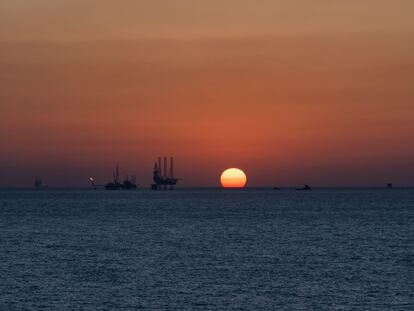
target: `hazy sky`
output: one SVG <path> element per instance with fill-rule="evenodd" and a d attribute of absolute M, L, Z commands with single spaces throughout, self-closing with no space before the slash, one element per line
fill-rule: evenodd
<path fill-rule="evenodd" d="M 0 3 L 0 186 L 29 186 L 37 174 L 49 185 L 66 186 L 86 185 L 90 174 L 102 182 L 108 181 L 116 164 L 120 164 L 122 173 L 137 173 L 138 182 L 146 186 L 150 183 L 153 162 L 158 155 L 176 155 L 177 169 L 184 185 L 218 185 L 221 169 L 234 166 L 246 170 L 250 185 L 383 185 L 388 182 L 404 185 L 414 185 L 414 20 L 414 1 L 358 0 L 247 1 L 243 0 L 200 1 L 194 0 L 147 1 L 67 0 L 13 0 Z"/>
<path fill-rule="evenodd" d="M 154 0 L 147 1 L 133 0 L 70 0 L 13 0 L 0 3 L 1 37 L 6 40 L 21 39 L 25 40 L 42 39 L 72 40 L 85 39 L 125 39 L 130 40 L 143 37 L 170 37 L 177 38 L 206 36 L 210 37 L 262 35 L 282 35 L 298 33 L 342 33 L 372 31 L 390 32 L 411 31 L 414 24 L 412 17 L 414 3 L 410 0 L 293 0 L 286 1 L 268 0 Z"/>

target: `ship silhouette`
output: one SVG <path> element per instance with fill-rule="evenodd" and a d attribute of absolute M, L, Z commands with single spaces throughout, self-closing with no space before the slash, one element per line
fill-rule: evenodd
<path fill-rule="evenodd" d="M 47 188 L 47 186 L 43 184 L 42 180 L 41 179 L 41 178 L 36 176 L 34 182 L 34 188 L 39 189 Z"/>
<path fill-rule="evenodd" d="M 137 188 L 135 175 L 132 175 L 130 179 L 127 174 L 125 180 L 121 183 L 120 181 L 119 172 L 119 168 L 118 164 L 112 178 L 114 178 L 113 182 L 108 183 L 103 187 L 108 190 L 132 190 Z"/>
<path fill-rule="evenodd" d="M 304 187 L 300 188 L 296 188 L 296 190 L 311 190 L 312 189 L 309 185 L 305 184 Z"/>

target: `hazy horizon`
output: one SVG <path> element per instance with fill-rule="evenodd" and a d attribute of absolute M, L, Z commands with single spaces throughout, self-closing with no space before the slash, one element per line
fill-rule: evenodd
<path fill-rule="evenodd" d="M 0 186 L 30 186 L 37 174 L 50 186 L 86 186 L 90 175 L 102 183 L 110 180 L 114 166 L 120 164 L 122 174 L 136 174 L 138 183 L 145 187 L 151 182 L 153 164 L 158 156 L 175 156 L 177 174 L 183 186 L 218 186 L 221 171 L 229 167 L 239 167 L 247 173 L 249 186 L 281 185 L 382 186 L 389 182 L 403 186 L 414 186 L 414 57 L 414 22 L 411 17 L 414 6 L 412 1 L 302 1 L 188 1 L 126 1 L 115 5 L 108 1 L 57 1 L 45 0 L 40 2 L 12 1 L 0 3 Z"/>

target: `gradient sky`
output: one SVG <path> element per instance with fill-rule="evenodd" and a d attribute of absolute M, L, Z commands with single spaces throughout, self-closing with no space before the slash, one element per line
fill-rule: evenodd
<path fill-rule="evenodd" d="M 175 155 L 176 171 L 185 186 L 218 186 L 221 170 L 230 167 L 240 167 L 247 172 L 249 186 L 294 186 L 306 183 L 318 186 L 382 186 L 389 181 L 399 185 L 414 185 L 414 20 L 414 0 L 291 0 L 287 1 L 265 0 L 172 0 L 124 1 L 92 0 L 12 0 L 0 2 L 0 186 L 30 186 L 36 174 L 51 186 L 85 186 L 90 175 L 102 182 L 108 181 L 116 164 L 121 165 L 121 173 L 136 173 L 139 184 L 150 184 L 153 162 L 158 155 Z"/>

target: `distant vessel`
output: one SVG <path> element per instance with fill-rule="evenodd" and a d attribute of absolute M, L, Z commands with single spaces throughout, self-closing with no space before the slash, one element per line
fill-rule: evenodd
<path fill-rule="evenodd" d="M 280 187 L 275 187 L 277 186 L 273 187 L 273 190 L 280 190 Z"/>
<path fill-rule="evenodd" d="M 155 163 L 153 173 L 153 178 L 154 184 L 151 185 L 151 189 L 154 190 L 159 190 L 163 189 L 166 190 L 168 185 L 171 190 L 172 190 L 174 185 L 176 185 L 178 181 L 178 179 L 174 177 L 174 158 L 170 156 L 170 166 L 168 174 L 167 171 L 167 159 L 165 156 L 163 159 L 164 168 L 162 170 L 161 164 L 162 160 L 161 157 L 158 157 L 158 163 Z"/>
<path fill-rule="evenodd" d="M 388 183 L 387 186 L 388 189 L 392 189 L 393 188 L 393 184 L 392 183 Z"/>
<path fill-rule="evenodd" d="M 137 188 L 136 181 L 136 176 L 134 175 L 130 177 L 129 179 L 127 175 L 126 178 L 122 183 L 120 182 L 119 173 L 119 167 L 118 164 L 112 178 L 114 178 L 113 182 L 108 183 L 103 187 L 108 190 L 132 190 Z"/>
<path fill-rule="evenodd" d="M 311 190 L 311 187 L 309 185 L 305 184 L 304 187 L 300 188 L 296 188 L 296 190 Z"/>
<path fill-rule="evenodd" d="M 35 177 L 34 184 L 34 188 L 38 189 L 45 188 L 46 188 L 45 184 L 44 186 L 41 179 L 39 178 L 41 177 Z"/>

